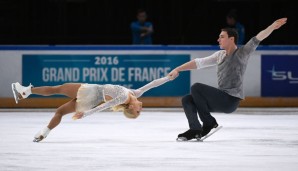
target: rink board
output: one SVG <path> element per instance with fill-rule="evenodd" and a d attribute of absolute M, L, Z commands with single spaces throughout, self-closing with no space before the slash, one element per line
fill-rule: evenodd
<path fill-rule="evenodd" d="M 152 76 L 148 75 L 139 76 L 138 78 L 151 78 L 147 80 L 138 80 L 135 82 L 126 78 L 121 79 L 121 74 L 127 76 L 123 70 L 131 66 L 125 65 L 119 67 L 115 66 L 115 82 L 103 80 L 94 83 L 113 83 L 135 88 L 144 85 L 154 78 L 162 77 L 173 68 L 185 62 L 187 58 L 192 59 L 199 57 L 206 57 L 219 50 L 218 46 L 163 46 L 157 45 L 155 46 L 0 46 L 0 67 L 1 71 L 0 75 L 1 79 L 0 86 L 0 107 L 16 107 L 13 103 L 11 88 L 10 83 L 15 82 L 32 83 L 38 85 L 52 85 L 72 81 L 82 81 L 80 80 L 59 80 L 60 77 L 55 77 L 58 82 L 48 82 L 50 78 L 54 78 L 46 75 L 42 78 L 46 79 L 42 82 L 40 77 L 34 75 L 35 69 L 45 65 L 41 63 L 34 63 L 34 60 L 29 59 L 26 64 L 22 59 L 32 56 L 50 56 L 55 59 L 60 55 L 68 57 L 74 55 L 83 57 L 93 56 L 96 61 L 96 56 L 99 63 L 105 62 L 105 66 L 111 64 L 115 64 L 112 59 L 107 58 L 106 61 L 101 61 L 102 55 L 109 57 L 127 58 L 129 56 L 133 56 L 136 61 L 147 55 L 146 61 L 152 57 L 157 56 L 162 59 L 172 58 L 171 62 L 167 61 L 144 62 L 142 67 L 138 67 L 141 63 L 135 61 L 134 68 L 149 68 L 154 65 L 158 68 L 162 68 L 163 73 Z M 291 56 L 296 61 L 298 57 L 298 46 L 259 46 L 255 52 L 250 57 L 244 79 L 244 93 L 247 98 L 241 102 L 241 106 L 298 106 L 297 94 L 298 86 L 298 62 L 285 61 L 287 56 Z M 181 75 L 182 80 L 174 80 L 172 85 L 165 85 L 148 92 L 144 96 L 145 106 L 163 106 L 167 107 L 176 106 L 181 106 L 180 100 L 183 95 L 188 93 L 192 84 L 198 82 L 217 87 L 216 67 L 194 70 L 189 73 L 185 72 L 186 76 Z M 51 99 L 46 99 L 35 97 L 36 107 L 46 107 L 61 105 L 67 99 L 59 99 L 49 103 Z M 54 70 L 45 70 L 45 73 L 58 72 L 61 62 L 55 63 Z M 278 89 L 282 83 L 281 90 L 278 95 L 273 91 L 269 91 L 273 86 Z M 22 102 L 19 107 L 32 107 L 29 103 Z M 78 61 L 73 63 L 71 69 L 76 68 Z M 95 78 L 93 76 L 93 80 L 89 78 L 84 81 L 88 82 L 92 82 Z M 275 67 L 275 72 L 268 72 L 268 70 Z M 268 56 L 273 56 L 274 60 L 268 59 Z M 84 68 L 84 64 L 80 63 L 79 67 Z M 86 67 L 90 69 L 95 68 L 95 66 Z M 39 74 L 44 70 L 36 70 Z M 271 64 L 269 66 L 262 65 L 265 63 Z M 292 65 L 287 70 L 286 65 Z M 27 73 L 29 67 L 32 71 Z M 181 61 L 180 58 L 186 58 Z"/>

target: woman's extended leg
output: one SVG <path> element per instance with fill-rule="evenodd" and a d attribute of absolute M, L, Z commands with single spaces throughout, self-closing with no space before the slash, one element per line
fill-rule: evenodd
<path fill-rule="evenodd" d="M 63 116 L 67 114 L 69 114 L 73 112 L 75 112 L 76 99 L 72 99 L 72 100 L 64 104 L 57 109 L 55 114 L 48 125 L 48 128 L 52 130 L 54 128 L 60 123 Z"/>
<path fill-rule="evenodd" d="M 46 138 L 50 131 L 54 128 L 60 123 L 63 116 L 67 114 L 69 114 L 75 111 L 76 101 L 76 99 L 72 99 L 72 100 L 64 104 L 57 109 L 55 114 L 51 120 L 47 127 L 44 128 L 36 134 L 33 141 L 36 142 L 38 142 L 45 138 Z"/>
<path fill-rule="evenodd" d="M 61 94 L 67 96 L 71 98 L 76 98 L 77 92 L 81 85 L 80 83 L 64 83 L 66 84 L 55 86 L 51 86 L 33 87 L 31 90 L 32 94 L 42 95 L 44 96 L 48 96 L 56 94 Z"/>

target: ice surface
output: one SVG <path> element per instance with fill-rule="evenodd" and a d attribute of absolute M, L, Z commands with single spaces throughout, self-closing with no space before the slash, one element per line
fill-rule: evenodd
<path fill-rule="evenodd" d="M 46 126 L 53 114 L 52 112 L 0 112 L 0 170 L 49 170 L 53 171 L 64 170 L 92 170 L 129 171 L 134 170 L 141 171 L 145 170 L 152 171 L 175 171 L 197 170 L 207 171 L 211 170 L 230 171 L 251 170 L 274 171 L 284 170 L 289 171 L 298 169 L 298 112 L 288 115 L 284 113 L 269 115 L 265 113 L 249 115 L 245 114 L 214 114 L 218 122 L 223 128 L 203 142 L 176 142 L 175 140 L 178 134 L 188 129 L 187 121 L 183 112 L 160 112 L 157 110 L 144 112 L 138 119 L 133 120 L 125 118 L 121 113 L 103 112 L 75 121 L 71 120 L 71 115 L 66 116 L 58 127 L 52 131 L 46 139 L 39 143 L 32 143 L 33 137 L 37 131 Z"/>

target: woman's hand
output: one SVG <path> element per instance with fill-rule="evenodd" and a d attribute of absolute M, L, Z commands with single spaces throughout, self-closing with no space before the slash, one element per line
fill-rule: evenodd
<path fill-rule="evenodd" d="M 74 120 L 81 119 L 84 115 L 84 113 L 82 112 L 78 112 L 71 118 Z"/>
<path fill-rule="evenodd" d="M 170 80 L 173 80 L 179 76 L 179 72 L 175 69 L 171 71 L 167 76 L 168 76 Z"/>

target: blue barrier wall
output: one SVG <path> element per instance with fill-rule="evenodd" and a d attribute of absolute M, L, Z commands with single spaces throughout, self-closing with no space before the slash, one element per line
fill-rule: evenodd
<path fill-rule="evenodd" d="M 166 46 L 162 45 L 144 46 L 91 46 L 87 45 L 75 46 L 63 46 L 65 45 L 53 46 L 40 45 L 34 46 L 18 46 L 8 45 L 6 46 L 0 46 L 0 97 L 12 97 L 10 84 L 17 81 L 26 84 L 32 83 L 37 86 L 42 85 L 53 85 L 61 84 L 65 82 L 86 82 L 100 84 L 104 84 L 108 83 L 124 85 L 131 88 L 137 88 L 149 82 L 154 78 L 162 77 L 173 68 L 189 60 L 199 57 L 204 57 L 210 55 L 220 48 L 217 46 L 211 46 L 207 45 L 203 46 Z M 264 46 L 260 45 L 255 52 L 251 55 L 245 76 L 244 83 L 245 96 L 254 96 L 258 97 L 265 96 L 275 96 L 274 94 L 270 95 L 263 93 L 264 89 L 269 90 L 270 86 L 262 81 L 262 75 L 267 71 L 261 67 L 268 60 L 263 60 L 262 56 L 271 55 L 278 55 L 277 59 L 273 61 L 279 63 L 283 63 L 285 59 L 283 56 L 291 55 L 298 56 L 298 46 Z M 145 96 L 180 96 L 188 92 L 190 85 L 196 82 L 204 83 L 212 86 L 217 87 L 216 71 L 215 67 L 183 73 L 176 81 L 156 90 L 148 92 Z M 128 63 L 124 63 L 123 60 L 143 60 L 143 62 Z M 138 71 L 138 75 L 135 80 L 128 72 Z M 292 78 L 297 78 L 297 71 L 287 70 L 292 73 Z M 102 78 L 96 74 L 101 72 L 107 74 Z M 89 60 L 89 63 L 81 63 L 77 60 Z M 63 62 L 63 60 L 69 60 L 78 61 L 71 63 Z M 113 60 L 121 61 L 119 65 L 114 65 Z M 298 68 L 297 63 L 293 62 L 291 67 Z M 267 75 L 267 79 L 274 81 L 274 77 Z M 79 78 L 72 74 L 77 74 L 74 72 L 80 72 Z M 298 87 L 295 82 L 294 87 L 293 92 Z M 278 95 L 288 97 L 287 93 Z M 147 75 L 148 71 L 155 74 Z M 149 79 L 140 79 L 141 77 Z M 99 63 L 105 62 L 103 65 Z"/>

